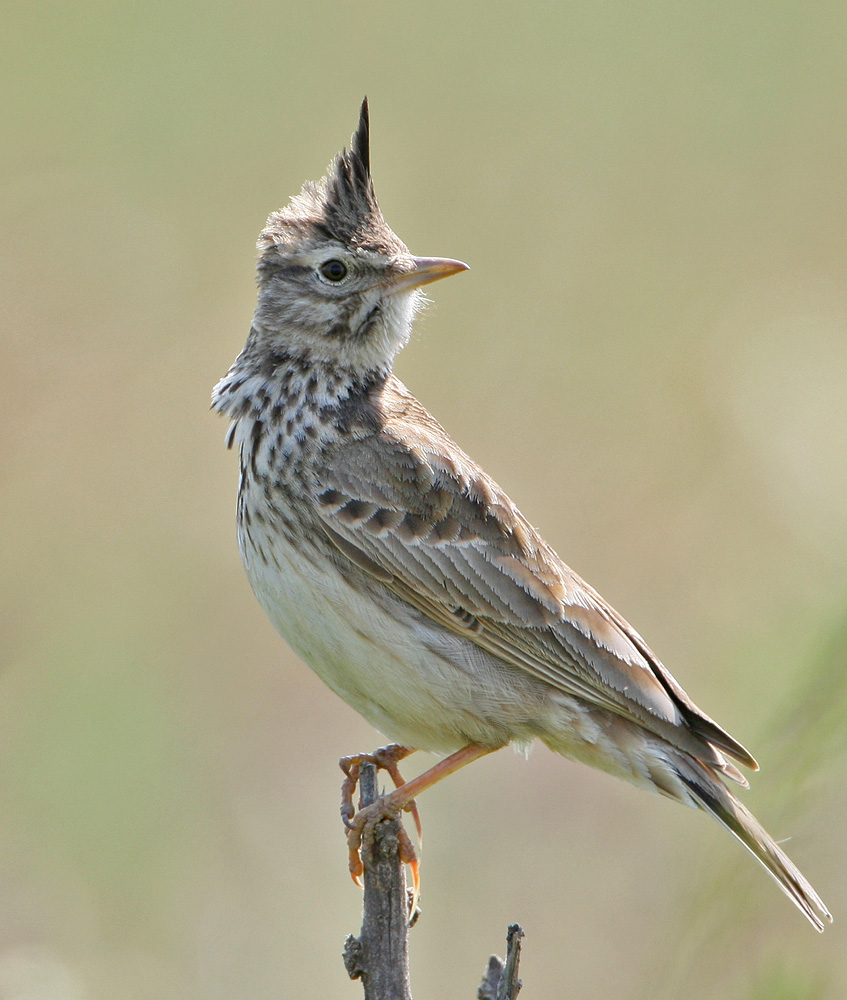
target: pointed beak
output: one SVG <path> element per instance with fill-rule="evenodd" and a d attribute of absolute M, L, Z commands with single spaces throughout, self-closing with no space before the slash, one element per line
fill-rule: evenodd
<path fill-rule="evenodd" d="M 446 258 L 437 258 L 415 257 L 413 261 L 414 268 L 392 279 L 387 290 L 392 293 L 417 288 L 465 270 L 469 270 L 469 265 L 457 260 Z"/>

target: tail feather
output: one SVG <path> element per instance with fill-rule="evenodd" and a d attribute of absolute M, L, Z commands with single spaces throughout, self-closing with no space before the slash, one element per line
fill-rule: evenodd
<path fill-rule="evenodd" d="M 751 852 L 774 879 L 782 890 L 795 904 L 817 930 L 822 933 L 826 923 L 832 922 L 832 916 L 818 894 L 790 859 L 747 808 L 741 804 L 707 768 L 689 758 L 682 767 L 677 761 L 676 772 L 690 793 L 694 803 L 712 816 Z"/>

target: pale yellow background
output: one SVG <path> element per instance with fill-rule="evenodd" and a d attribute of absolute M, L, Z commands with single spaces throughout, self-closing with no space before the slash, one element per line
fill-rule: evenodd
<path fill-rule="evenodd" d="M 352 132 L 363 93 L 371 98 L 374 178 L 386 218 L 416 253 L 462 257 L 473 270 L 432 288 L 434 303 L 400 362 L 400 374 L 461 443 L 501 482 L 559 552 L 630 618 L 700 704 L 754 750 L 763 765 L 746 800 L 790 850 L 837 915 L 834 928 L 818 938 L 749 858 L 707 819 L 536 750 L 528 762 L 505 750 L 425 795 L 424 916 L 413 934 L 413 985 L 418 999 L 473 997 L 487 957 L 516 920 L 526 928 L 523 998 L 842 999 L 847 993 L 847 884 L 845 866 L 847 682 L 847 14 L 842 3 L 647 3 L 6 2 L 0 15 L 0 237 L 2 629 L 0 688 L 0 1000 L 205 1000 L 360 997 L 339 961 L 344 936 L 359 925 L 360 895 L 348 879 L 337 811 L 338 755 L 377 746 L 380 737 L 317 682 L 273 633 L 245 583 L 234 543 L 235 456 L 223 450 L 224 424 L 208 412 L 209 391 L 243 344 L 253 307 L 253 242 L 267 214 L 323 168 Z"/>

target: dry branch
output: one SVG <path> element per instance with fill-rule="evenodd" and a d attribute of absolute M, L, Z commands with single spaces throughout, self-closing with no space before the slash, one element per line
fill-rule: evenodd
<path fill-rule="evenodd" d="M 370 857 L 365 859 L 363 913 L 363 923 L 359 937 L 348 936 L 343 957 L 350 978 L 362 980 L 365 1000 L 412 1000 L 409 981 L 408 954 L 409 905 L 404 868 L 399 855 L 399 820 L 386 819 L 376 825 Z M 360 807 L 366 806 L 377 799 L 377 770 L 375 764 L 363 763 L 359 777 Z"/>
<path fill-rule="evenodd" d="M 385 819 L 376 825 L 371 852 L 363 852 L 364 871 L 363 922 L 359 937 L 349 936 L 345 944 L 344 963 L 350 978 L 362 980 L 365 1000 L 411 1000 L 408 959 L 408 942 L 410 903 L 403 864 L 400 859 L 399 819 Z M 508 928 L 506 961 L 491 955 L 486 975 L 477 995 L 479 1000 L 515 1000 L 521 987 L 518 971 L 523 931 L 517 924 Z M 362 763 L 359 777 L 360 809 L 377 799 L 377 767 L 371 763 Z"/>

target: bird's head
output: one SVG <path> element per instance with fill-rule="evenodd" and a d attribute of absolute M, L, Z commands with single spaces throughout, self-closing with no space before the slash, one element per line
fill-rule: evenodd
<path fill-rule="evenodd" d="M 255 331 L 271 349 L 295 354 L 309 361 L 326 361 L 362 374 L 387 367 L 409 338 L 412 320 L 422 300 L 421 286 L 468 268 L 465 264 L 451 259 L 414 257 L 386 223 L 377 202 L 370 173 L 368 104 L 365 98 L 351 144 L 334 159 L 325 178 L 317 182 L 307 182 L 285 208 L 271 214 L 259 238 L 258 282 L 259 298 L 254 325 Z"/>

